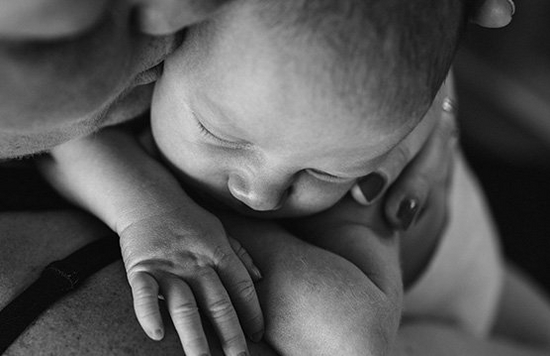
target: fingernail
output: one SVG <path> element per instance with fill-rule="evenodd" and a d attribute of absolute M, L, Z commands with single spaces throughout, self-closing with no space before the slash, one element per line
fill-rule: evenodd
<path fill-rule="evenodd" d="M 376 198 L 378 198 L 384 187 L 386 182 L 385 178 L 381 174 L 377 173 L 371 173 L 363 178 L 357 183 L 360 189 L 368 203 L 372 203 Z"/>
<path fill-rule="evenodd" d="M 397 213 L 397 217 L 401 224 L 401 229 L 407 231 L 414 221 L 419 210 L 420 205 L 417 199 L 411 198 L 407 198 L 400 203 L 399 208 Z"/>
<path fill-rule="evenodd" d="M 252 266 L 252 271 L 253 277 L 255 282 L 259 281 L 263 279 L 263 276 L 260 271 L 256 266 Z"/>
<path fill-rule="evenodd" d="M 513 16 L 515 14 L 516 8 L 515 4 L 513 0 L 508 0 L 508 2 L 511 8 L 511 15 Z"/>
<path fill-rule="evenodd" d="M 257 343 L 258 342 L 263 338 L 264 330 L 257 332 L 250 336 L 252 341 Z"/>
<path fill-rule="evenodd" d="M 164 334 L 162 329 L 156 329 L 153 333 L 154 339 L 157 340 L 161 340 L 163 338 Z"/>

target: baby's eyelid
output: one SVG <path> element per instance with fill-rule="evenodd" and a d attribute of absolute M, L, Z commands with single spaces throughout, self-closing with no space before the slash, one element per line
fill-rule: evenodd
<path fill-rule="evenodd" d="M 199 120 L 197 119 L 196 121 L 198 125 L 200 130 L 204 133 L 211 137 L 212 137 L 217 140 L 224 142 L 226 142 L 226 141 L 212 133 L 209 129 L 205 127 L 203 123 Z"/>
<path fill-rule="evenodd" d="M 233 146 L 237 147 L 241 147 L 242 145 L 241 143 L 229 141 L 218 136 L 213 133 L 203 124 L 194 111 L 192 111 L 193 116 L 199 128 L 203 133 L 216 140 L 225 145 Z"/>

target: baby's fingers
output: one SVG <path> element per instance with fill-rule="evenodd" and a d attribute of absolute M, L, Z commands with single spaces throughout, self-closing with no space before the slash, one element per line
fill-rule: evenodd
<path fill-rule="evenodd" d="M 154 340 L 161 340 L 164 335 L 164 329 L 158 303 L 158 295 L 159 287 L 156 280 L 152 276 L 145 272 L 137 272 L 128 276 L 129 282 L 132 292 L 135 314 L 142 328 L 149 337 Z"/>
<path fill-rule="evenodd" d="M 246 269 L 235 254 L 231 254 L 223 258 L 217 269 L 220 277 L 223 282 L 239 316 L 242 327 L 251 340 L 257 342 L 263 337 L 264 327 L 264 322 L 262 313 L 254 285 Z"/>
<path fill-rule="evenodd" d="M 260 271 L 254 263 L 252 259 L 244 247 L 240 243 L 239 241 L 229 236 L 228 235 L 228 239 L 234 252 L 244 265 L 248 272 L 251 278 L 256 282 L 262 279 L 262 276 Z"/>
<path fill-rule="evenodd" d="M 207 340 L 203 328 L 195 298 L 189 286 L 177 276 L 170 276 L 162 279 L 161 284 L 162 290 L 167 303 L 167 307 L 175 328 L 178 334 L 186 356 L 201 356 L 210 354 Z"/>
<path fill-rule="evenodd" d="M 209 318 L 216 332 L 225 355 L 230 356 L 239 356 L 243 354 L 248 354 L 247 344 L 236 312 L 227 292 L 226 288 L 230 288 L 229 284 L 224 285 L 214 270 L 210 268 L 205 268 L 196 274 L 196 278 L 189 280 L 190 285 L 201 307 L 201 309 Z M 243 266 L 244 273 L 248 276 L 246 271 Z"/>

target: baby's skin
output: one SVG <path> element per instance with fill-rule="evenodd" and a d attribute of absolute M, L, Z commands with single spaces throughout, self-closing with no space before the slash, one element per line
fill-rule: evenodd
<path fill-rule="evenodd" d="M 258 24 L 239 12 L 227 14 L 233 19 L 212 37 L 202 37 L 206 29 L 201 27 L 190 30 L 188 43 L 166 60 L 164 72 L 155 88 L 151 116 L 152 133 L 162 161 L 172 169 L 173 175 L 159 161 L 148 156 L 131 136 L 117 129 L 107 129 L 97 135 L 71 141 L 52 150 L 52 159 L 44 162 L 44 170 L 55 186 L 68 197 L 96 215 L 119 234 L 123 258 L 133 295 L 136 315 L 143 329 L 152 339 L 161 340 L 164 330 L 157 297 L 162 294 L 186 355 L 210 354 L 198 310 L 210 320 L 226 355 L 241 355 L 248 352 L 243 331 L 252 340 L 260 340 L 264 332 L 264 321 L 252 280 L 261 279 L 261 273 L 239 243 L 227 235 L 220 220 L 189 197 L 186 192 L 205 204 L 221 209 L 229 208 L 245 215 L 270 219 L 308 216 L 330 208 L 343 198 L 359 178 L 375 170 L 396 147 L 406 145 L 411 152 L 418 152 L 441 115 L 441 102 L 447 89 L 442 89 L 432 108 L 424 117 L 411 117 L 408 121 L 390 123 L 377 116 L 364 117 L 321 88 L 330 87 L 329 79 L 310 68 L 311 54 L 290 48 L 280 48 Z M 287 61 L 288 55 L 295 56 L 290 69 Z M 394 310 L 399 320 L 399 307 Z"/>

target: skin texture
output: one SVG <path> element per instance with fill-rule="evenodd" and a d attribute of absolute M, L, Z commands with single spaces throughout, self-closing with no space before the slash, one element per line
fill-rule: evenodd
<path fill-rule="evenodd" d="M 310 51 L 300 51 L 296 45 L 278 47 L 266 30 L 254 21 L 247 7 L 240 3 L 222 16 L 225 27 L 212 42 L 189 39 L 208 47 L 208 52 L 189 47 L 168 61 L 152 106 L 153 136 L 164 155 L 178 171 L 200 183 L 209 195 L 244 213 L 260 210 L 262 217 L 296 216 L 318 212 L 333 205 L 344 196 L 356 179 L 375 167 L 394 146 L 412 139 L 411 150 L 419 150 L 439 115 L 439 99 L 431 113 L 413 130 L 420 117 L 396 123 L 375 116 L 363 117 L 348 109 L 338 100 L 313 88 L 329 86 L 328 78 L 317 79 L 319 72 L 309 70 Z M 104 130 L 101 134 L 69 142 L 54 149 L 51 160 L 45 160 L 45 173 L 66 196 L 97 215 L 120 235 L 123 258 L 133 293 L 136 314 L 145 332 L 156 341 L 163 336 L 162 317 L 158 309 L 157 294 L 161 293 L 165 296 L 172 319 L 187 353 L 198 356 L 209 349 L 196 308 L 202 308 L 216 329 L 226 353 L 234 355 L 247 349 L 242 331 L 253 340 L 262 337 L 263 320 L 251 278 L 255 273 L 249 257 L 227 240 L 222 226 L 217 219 L 188 198 L 171 175 L 136 146 L 132 139 L 115 130 Z M 222 139 L 205 133 L 196 120 L 199 114 L 205 126 L 226 138 Z M 288 56 L 294 56 L 295 66 L 287 71 L 284 63 Z M 184 109 L 189 106 L 196 107 L 196 117 Z M 196 194 L 196 185 L 186 190 Z M 197 61 L 204 64 L 193 67 Z"/>
<path fill-rule="evenodd" d="M 134 118 L 149 107 L 152 87 L 146 85 L 157 79 L 159 72 L 154 69 L 181 41 L 176 32 L 213 14 L 224 1 L 119 0 L 111 1 L 20 1 L 0 1 L 0 122 L 0 158 L 13 158 L 45 151 L 70 140 L 95 132 L 103 127 Z"/>
<path fill-rule="evenodd" d="M 40 1 L 24 0 L 23 1 L 11 2 L 4 1 L 0 3 L 0 38 L 17 39 L 27 38 L 40 39 L 46 39 L 68 37 L 73 37 L 90 28 L 103 14 L 107 9 L 107 1 L 105 0 L 90 2 L 83 0 L 72 1 L 68 0 Z"/>
<path fill-rule="evenodd" d="M 265 277 L 257 286 L 265 312 L 271 320 L 268 326 L 266 340 L 282 354 L 295 355 L 329 355 L 341 352 L 351 355 L 378 340 L 380 327 L 375 327 L 380 320 L 387 320 L 385 313 L 397 313 L 393 306 L 395 296 L 387 293 L 399 278 L 394 278 L 399 271 L 395 262 L 391 268 L 386 268 L 389 261 L 397 261 L 397 239 L 383 240 L 374 237 L 365 242 L 377 253 L 371 264 L 391 273 L 373 275 L 382 289 L 369 280 L 362 271 L 344 259 L 296 239 L 273 224 L 225 214 L 223 220 L 229 230 L 259 260 Z M 140 331 L 130 306 L 131 296 L 121 263 L 115 263 L 96 274 L 78 291 L 64 299 L 45 314 L 8 351 L 9 355 L 53 353 L 66 354 L 73 352 L 110 354 L 114 355 L 181 354 L 178 337 L 171 325 L 167 325 L 165 338 L 160 344 L 149 340 Z M 2 243 L 10 243 L 11 250 L 2 250 L 0 263 L 1 305 L 5 305 L 13 294 L 35 278 L 37 272 L 50 261 L 64 256 L 69 252 L 100 236 L 105 229 L 96 220 L 76 211 L 53 211 L 48 212 L 0 214 Z M 252 355 L 274 355 L 274 351 L 264 343 L 249 343 Z M 219 345 L 210 326 L 205 325 L 213 355 L 221 355 Z M 310 333 L 311 325 L 328 325 L 323 343 Z M 33 245 L 39 253 L 21 253 Z M 327 308 L 335 299 L 341 302 Z M 384 345 L 375 344 L 368 347 L 373 349 Z M 348 285 L 357 285 L 353 292 Z M 311 298 L 303 299 L 313 291 Z"/>
<path fill-rule="evenodd" d="M 162 338 L 164 328 L 158 302 L 159 291 L 166 297 L 170 316 L 176 326 L 184 348 L 189 355 L 200 355 L 209 349 L 198 314 L 198 305 L 214 326 L 225 352 L 231 356 L 247 350 L 243 330 L 253 339 L 263 330 L 263 319 L 249 271 L 244 267 L 250 260 L 231 244 L 219 220 L 187 197 L 176 180 L 158 162 L 147 155 L 130 134 L 113 129 L 95 137 L 72 141 L 53 151 L 52 158 L 42 161 L 44 172 L 65 195 L 100 218 L 119 234 L 122 254 L 132 289 L 136 315 L 145 332 L 155 340 Z"/>
<path fill-rule="evenodd" d="M 248 10 L 229 11 L 218 26 L 224 29 L 210 36 L 206 28 L 198 28 L 190 34 L 191 42 L 205 44 L 206 50 L 191 48 L 179 51 L 166 61 L 165 74 L 156 85 L 152 109 L 152 129 L 154 138 L 161 152 L 188 185 L 214 196 L 217 201 L 241 212 L 264 217 L 300 216 L 321 211 L 335 204 L 359 178 L 383 165 L 385 156 L 409 134 L 420 119 L 416 116 L 397 124 L 373 115 L 364 117 L 349 109 L 332 95 L 317 88 L 331 88 L 329 78 L 310 65 L 314 51 L 300 51 L 295 43 L 283 46 L 273 40 L 262 26 L 250 20 Z M 436 117 L 429 115 L 424 119 L 428 129 L 419 129 L 412 133 L 421 142 L 425 141 Z M 371 105 L 368 97 L 364 101 L 366 109 Z M 413 147 L 410 151 L 417 152 L 420 147 Z"/>

